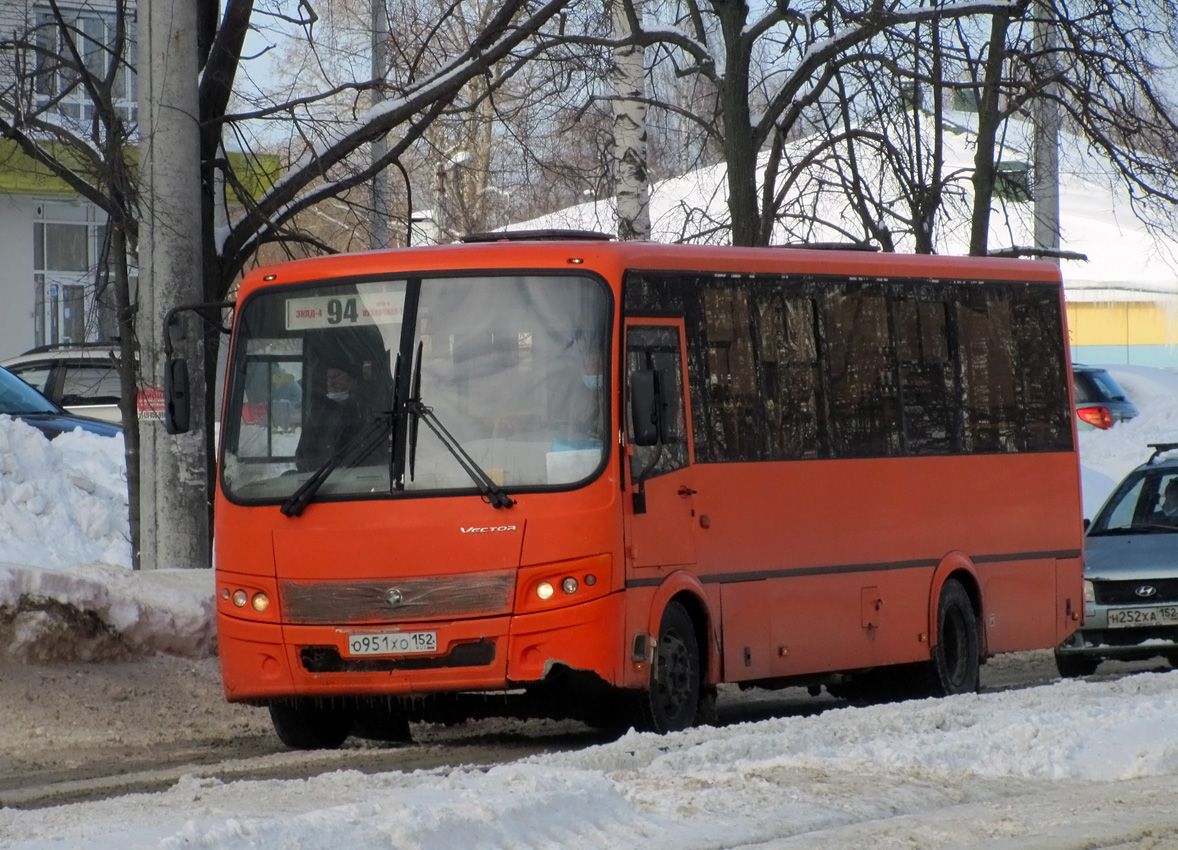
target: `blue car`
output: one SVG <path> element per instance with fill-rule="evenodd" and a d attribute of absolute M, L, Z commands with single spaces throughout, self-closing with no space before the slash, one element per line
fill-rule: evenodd
<path fill-rule="evenodd" d="M 0 414 L 6 414 L 40 430 L 47 438 L 52 439 L 63 433 L 70 432 L 77 428 L 101 436 L 113 437 L 122 433 L 122 427 L 114 423 L 72 415 L 43 395 L 31 386 L 5 369 L 0 368 Z"/>

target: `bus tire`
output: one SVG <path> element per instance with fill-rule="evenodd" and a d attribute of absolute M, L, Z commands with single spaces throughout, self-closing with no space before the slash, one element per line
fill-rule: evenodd
<path fill-rule="evenodd" d="M 931 654 L 931 676 L 934 695 L 943 696 L 974 692 L 978 691 L 980 672 L 978 623 L 969 597 L 961 583 L 949 578 L 942 587 L 937 612 L 937 642 Z"/>
<path fill-rule="evenodd" d="M 1055 664 L 1060 676 L 1064 678 L 1077 678 L 1091 675 L 1096 672 L 1099 663 L 1099 659 L 1088 657 L 1062 654 L 1057 651 L 1055 655 Z"/>
<path fill-rule="evenodd" d="M 701 696 L 701 670 L 700 655 L 694 625 L 690 616 L 682 605 L 671 601 L 663 612 L 649 687 L 640 695 L 638 723 L 640 729 L 664 734 L 689 728 L 695 723 Z"/>
<path fill-rule="evenodd" d="M 354 707 L 346 703 L 300 700 L 269 705 L 270 716 L 277 736 L 284 745 L 293 749 L 307 750 L 339 748 L 350 734 L 354 720 Z"/>

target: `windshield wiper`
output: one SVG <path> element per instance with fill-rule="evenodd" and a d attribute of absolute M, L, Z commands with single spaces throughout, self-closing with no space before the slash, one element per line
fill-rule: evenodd
<path fill-rule="evenodd" d="M 515 503 L 490 477 L 440 422 L 431 408 L 425 405 L 418 399 L 412 399 L 406 402 L 407 411 L 415 417 L 415 421 L 423 421 L 452 455 L 476 485 L 485 499 L 495 508 L 511 508 Z M 413 455 L 410 454 L 410 479 L 413 477 Z M 414 450 L 416 441 L 414 432 Z"/>
<path fill-rule="evenodd" d="M 374 418 L 368 426 L 343 443 L 281 506 L 281 513 L 286 516 L 300 516 L 322 485 L 334 470 L 346 461 L 350 466 L 358 463 L 370 454 L 388 435 L 393 419 L 392 412 L 385 412 Z"/>

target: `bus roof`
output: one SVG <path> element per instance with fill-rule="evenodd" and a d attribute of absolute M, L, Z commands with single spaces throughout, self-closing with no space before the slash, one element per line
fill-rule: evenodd
<path fill-rule="evenodd" d="M 261 267 L 248 274 L 239 289 L 239 298 L 263 285 L 388 274 L 395 275 L 440 271 L 463 271 L 584 268 L 612 278 L 629 269 L 714 272 L 738 274 L 835 274 L 845 276 L 1009 280 L 1060 284 L 1060 269 L 1048 261 L 1006 258 L 882 253 L 862 250 L 794 247 L 739 247 L 614 241 L 597 238 L 556 238 L 510 239 L 506 233 L 502 241 L 483 240 L 435 246 L 391 249 L 326 256 Z"/>

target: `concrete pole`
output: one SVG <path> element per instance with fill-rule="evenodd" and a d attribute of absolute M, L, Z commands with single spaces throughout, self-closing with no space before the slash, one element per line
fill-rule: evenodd
<path fill-rule="evenodd" d="M 1060 118 L 1057 104 L 1052 100 L 1056 87 L 1053 83 L 1045 88 L 1043 95 L 1035 100 L 1033 110 L 1034 132 L 1034 247 L 1047 250 L 1058 250 L 1060 246 L 1059 203 L 1059 168 L 1058 161 Z M 1036 15 L 1034 41 L 1047 58 L 1043 65 L 1049 75 L 1054 73 L 1055 65 L 1053 52 L 1057 43 L 1051 2 L 1036 2 Z M 1052 258 L 1052 262 L 1059 263 L 1059 258 Z"/>
<path fill-rule="evenodd" d="M 386 13 L 385 0 L 371 0 L 372 58 L 372 79 L 377 85 L 371 91 L 371 102 L 374 110 L 379 108 L 384 98 L 381 86 L 387 74 L 387 33 L 388 25 Z M 389 247 L 389 196 L 387 176 L 383 170 L 373 175 L 371 183 L 371 207 L 370 247 L 376 249 Z M 371 160 L 375 165 L 387 152 L 387 141 L 383 136 L 370 143 Z"/>
<path fill-rule="evenodd" d="M 203 361 L 200 328 L 189 322 L 190 338 L 177 348 L 190 362 L 193 431 L 183 436 L 166 435 L 160 415 L 159 397 L 163 383 L 163 317 L 171 307 L 203 301 L 199 170 L 197 0 L 153 0 L 138 4 L 141 196 L 140 249 L 140 300 L 135 329 L 140 343 L 142 381 L 139 398 L 141 449 L 141 541 L 136 565 L 144 569 L 206 567 L 210 565 L 209 506 L 205 438 Z"/>

